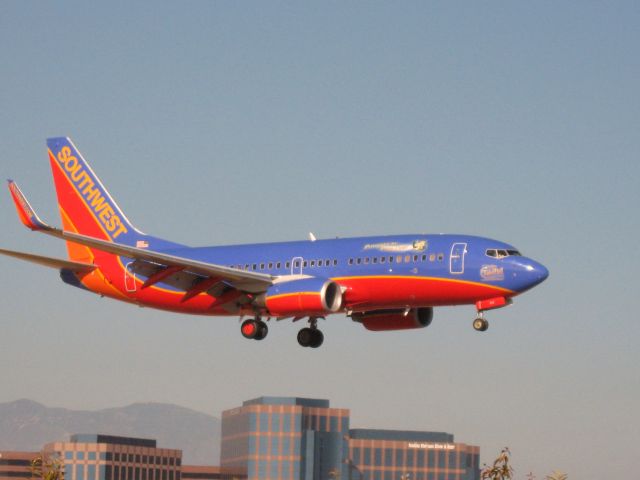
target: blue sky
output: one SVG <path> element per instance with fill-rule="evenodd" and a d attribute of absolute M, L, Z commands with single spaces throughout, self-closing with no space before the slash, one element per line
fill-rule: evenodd
<path fill-rule="evenodd" d="M 300 348 L 294 340 L 299 325 L 274 324 L 267 340 L 259 344 L 242 340 L 236 319 L 180 316 L 111 302 L 62 285 L 54 272 L 0 257 L 0 402 L 26 397 L 54 406 L 94 409 L 140 401 L 171 402 L 214 414 L 260 394 L 318 396 L 351 410 L 354 427 L 450 430 L 459 441 L 480 445 L 486 462 L 508 444 L 520 477 L 533 470 L 540 477 L 556 468 L 582 479 L 627 478 L 640 442 L 640 355 L 637 342 L 640 332 L 634 301 L 638 268 L 640 145 L 640 60 L 640 8 L 637 2 L 408 2 L 390 5 L 380 2 L 302 4 L 290 2 L 113 2 L 108 5 L 65 1 L 0 3 L 0 174 L 17 180 L 45 219 L 59 223 L 44 141 L 47 136 L 70 135 L 131 220 L 144 231 L 193 246 L 301 239 L 311 230 L 319 237 L 418 232 L 468 232 L 510 242 L 551 269 L 551 278 L 506 309 L 490 313 L 491 329 L 483 336 L 472 330 L 473 307 L 439 308 L 429 330 L 374 335 L 339 315 L 324 322 L 325 344 L 318 352 Z M 21 228 L 8 195 L 0 199 L 1 247 L 64 256 L 64 245 Z"/>

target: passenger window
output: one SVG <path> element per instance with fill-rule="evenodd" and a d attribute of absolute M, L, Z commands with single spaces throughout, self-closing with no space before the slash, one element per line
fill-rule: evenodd
<path fill-rule="evenodd" d="M 257 268 L 257 264 L 253 264 L 252 266 L 252 270 L 254 270 L 254 272 Z"/>
<path fill-rule="evenodd" d="M 389 256 L 388 259 L 389 259 L 389 263 L 393 263 L 394 262 L 394 258 L 393 256 Z"/>
<path fill-rule="evenodd" d="M 281 262 L 277 262 L 276 267 L 278 269 L 282 268 L 281 267 Z"/>
<path fill-rule="evenodd" d="M 274 268 L 273 267 L 273 263 L 271 262 L 269 262 L 268 267 L 270 269 Z"/>
<path fill-rule="evenodd" d="M 443 261 L 444 257 L 444 254 L 440 253 L 438 255 L 438 261 Z"/>
<path fill-rule="evenodd" d="M 260 270 L 264 270 L 265 266 L 264 262 L 263 264 L 262 262 L 260 265 Z"/>
<path fill-rule="evenodd" d="M 338 262 L 337 259 L 334 259 L 333 261 L 333 265 L 336 266 L 337 266 Z"/>
<path fill-rule="evenodd" d="M 364 260 L 364 264 L 369 264 L 369 257 L 365 257 Z"/>
<path fill-rule="evenodd" d="M 425 255 L 424 253 L 421 258 L 421 262 L 422 260 L 423 262 L 426 261 L 427 257 L 426 253 Z"/>
<path fill-rule="evenodd" d="M 418 255 L 414 255 L 413 258 L 413 262 L 417 262 L 418 260 Z"/>
<path fill-rule="evenodd" d="M 386 257 L 382 256 L 384 257 L 380 257 L 380 263 L 385 263 Z"/>
<path fill-rule="evenodd" d="M 353 258 L 351 258 L 348 260 L 348 264 L 351 265 L 353 265 L 354 261 L 353 262 Z"/>
<path fill-rule="evenodd" d="M 361 258 L 357 258 L 356 261 L 356 262 L 358 265 L 361 264 Z"/>
<path fill-rule="evenodd" d="M 402 263 L 402 256 L 398 255 L 397 257 L 396 255 L 396 263 Z"/>
<path fill-rule="evenodd" d="M 308 264 L 308 263 L 307 261 L 303 261 L 303 267 L 304 267 L 306 268 Z"/>
<path fill-rule="evenodd" d="M 372 263 L 375 264 L 377 264 L 378 260 L 378 258 L 377 257 L 373 257 L 372 259 Z"/>
<path fill-rule="evenodd" d="M 300 263 L 299 261 L 295 261 L 294 266 L 296 267 L 294 268 L 298 268 L 300 267 Z"/>
<path fill-rule="evenodd" d="M 244 268 L 245 270 L 249 270 L 249 264 L 245 264 Z"/>
<path fill-rule="evenodd" d="M 286 263 L 285 265 L 288 270 L 290 267 L 290 262 L 286 262 Z"/>
<path fill-rule="evenodd" d="M 312 260 L 310 264 L 311 267 L 315 267 L 315 260 Z"/>

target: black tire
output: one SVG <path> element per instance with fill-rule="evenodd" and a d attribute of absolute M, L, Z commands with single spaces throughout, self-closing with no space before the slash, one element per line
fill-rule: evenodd
<path fill-rule="evenodd" d="M 260 330 L 258 322 L 252 319 L 250 320 L 246 320 L 242 323 L 241 328 L 241 333 L 245 338 L 250 339 L 255 339 L 258 334 Z"/>
<path fill-rule="evenodd" d="M 477 331 L 485 331 L 488 326 L 488 322 L 487 322 L 482 318 L 479 317 L 474 320 L 473 324 L 473 328 Z M 485 326 L 486 323 L 486 328 Z"/>
<path fill-rule="evenodd" d="M 311 344 L 309 346 L 312 348 L 317 348 L 321 346 L 324 340 L 324 336 L 322 332 L 319 330 L 312 330 L 313 335 Z"/>
<path fill-rule="evenodd" d="M 305 347 L 310 346 L 312 342 L 314 337 L 313 330 L 307 327 L 308 328 L 303 328 L 299 331 L 297 336 L 297 340 L 300 346 Z"/>
<path fill-rule="evenodd" d="M 258 329 L 257 327 L 257 332 L 255 336 L 255 340 L 262 340 L 267 336 L 268 332 L 268 327 L 266 323 L 262 321 L 259 321 L 255 323 L 257 323 Z"/>

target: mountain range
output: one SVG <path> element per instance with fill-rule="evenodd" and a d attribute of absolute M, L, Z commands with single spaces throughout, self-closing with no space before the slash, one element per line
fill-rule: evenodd
<path fill-rule="evenodd" d="M 57 441 L 67 441 L 72 434 L 104 434 L 137 437 L 157 440 L 158 447 L 181 449 L 183 453 L 183 464 L 206 465 L 218 465 L 220 448 L 220 422 L 219 418 L 176 405 L 157 403 L 136 403 L 129 406 L 92 411 L 51 408 L 31 400 L 23 399 L 6 403 L 0 403 L 0 450 L 39 451 L 47 443 Z"/>

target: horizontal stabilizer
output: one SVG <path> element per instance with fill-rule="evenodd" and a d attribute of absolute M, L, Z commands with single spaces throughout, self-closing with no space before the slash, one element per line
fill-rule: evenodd
<path fill-rule="evenodd" d="M 83 272 L 89 272 L 98 267 L 96 265 L 59 259 L 55 258 L 31 254 L 3 249 L 0 249 L 0 254 L 16 258 L 52 268 L 69 270 L 80 273 Z"/>

